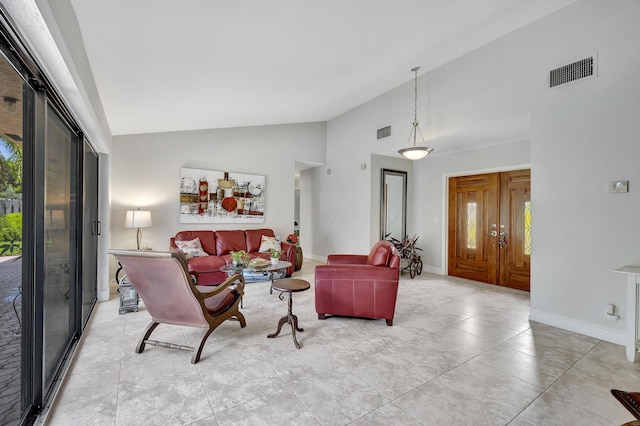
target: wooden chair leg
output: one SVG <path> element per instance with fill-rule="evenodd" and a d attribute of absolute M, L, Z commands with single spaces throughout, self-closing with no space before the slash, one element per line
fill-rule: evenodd
<path fill-rule="evenodd" d="M 140 340 L 139 341 L 136 348 L 135 353 L 142 353 L 145 347 L 145 342 L 150 336 L 159 324 L 158 322 L 151 322 L 147 327 L 144 334 Z"/>
<path fill-rule="evenodd" d="M 200 359 L 201 353 L 206 342 L 206 341 L 211 334 L 219 324 L 216 324 L 216 325 L 209 329 L 205 334 L 202 339 L 198 348 L 194 350 L 191 361 L 192 364 L 196 364 Z"/>
<path fill-rule="evenodd" d="M 216 328 L 221 324 L 227 320 L 235 316 L 239 321 L 242 329 L 246 326 L 246 322 L 245 318 L 242 313 L 240 313 L 236 304 L 235 311 L 227 311 L 225 317 L 215 317 L 214 321 L 210 323 L 210 327 L 201 340 L 200 344 L 198 348 L 194 350 L 191 361 L 192 365 L 193 364 L 197 363 L 200 359 L 202 351 L 207 339 Z"/>
<path fill-rule="evenodd" d="M 386 319 L 386 322 L 387 326 L 392 326 L 393 324 L 393 319 Z"/>
<path fill-rule="evenodd" d="M 233 308 L 229 308 L 231 309 L 227 312 L 228 316 L 224 320 L 228 319 L 235 318 L 240 322 L 241 328 L 245 328 L 246 326 L 246 320 L 244 316 L 240 311 L 237 305 Z"/>
<path fill-rule="evenodd" d="M 238 320 L 240 322 L 241 328 L 245 328 L 246 326 L 246 321 L 244 315 L 239 311 L 238 310 L 235 314 L 235 316 Z"/>
<path fill-rule="evenodd" d="M 323 313 L 318 313 L 318 319 L 320 320 L 324 320 L 325 318 L 325 314 Z"/>

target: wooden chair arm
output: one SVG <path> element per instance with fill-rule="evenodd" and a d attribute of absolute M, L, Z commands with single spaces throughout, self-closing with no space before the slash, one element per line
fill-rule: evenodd
<path fill-rule="evenodd" d="M 195 286 L 196 289 L 204 299 L 208 298 L 217 294 L 218 294 L 225 289 L 235 284 L 238 294 L 242 296 L 244 294 L 244 290 L 245 282 L 244 277 L 240 274 L 234 274 L 226 279 L 225 281 L 218 285 L 212 286 Z M 236 280 L 238 283 L 236 284 Z"/>

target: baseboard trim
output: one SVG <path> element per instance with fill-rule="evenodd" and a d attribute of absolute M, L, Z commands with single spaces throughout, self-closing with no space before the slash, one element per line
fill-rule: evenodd
<path fill-rule="evenodd" d="M 97 295 L 97 301 L 100 302 L 109 301 L 110 299 L 110 291 L 108 290 L 104 291 L 99 291 Z"/>
<path fill-rule="evenodd" d="M 529 316 L 530 320 L 542 323 L 566 330 L 578 333 L 601 340 L 624 346 L 625 333 L 621 330 L 613 330 L 599 325 L 578 320 L 560 315 L 542 311 L 531 308 Z"/>
<path fill-rule="evenodd" d="M 425 265 L 423 263 L 423 271 L 434 274 L 441 275 L 445 275 L 442 270 L 442 268 L 433 266 Z"/>
<path fill-rule="evenodd" d="M 320 256 L 313 254 L 305 254 L 304 257 L 312 260 L 321 262 L 326 263 L 327 259 L 327 256 Z"/>

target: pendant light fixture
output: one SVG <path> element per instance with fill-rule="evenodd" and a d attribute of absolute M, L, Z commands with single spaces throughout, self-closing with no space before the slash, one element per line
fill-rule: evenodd
<path fill-rule="evenodd" d="M 413 126 L 409 138 L 409 142 L 413 136 L 413 146 L 408 148 L 401 149 L 397 152 L 410 160 L 418 160 L 423 158 L 433 151 L 433 147 L 423 146 L 417 146 L 416 144 L 418 132 L 424 145 L 424 138 L 419 127 L 419 123 L 417 119 L 417 72 L 421 67 L 415 67 L 410 70 L 415 73 L 414 83 L 414 117 Z"/>

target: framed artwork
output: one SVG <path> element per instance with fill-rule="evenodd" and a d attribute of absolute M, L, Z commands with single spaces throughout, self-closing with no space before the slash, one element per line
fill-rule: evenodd
<path fill-rule="evenodd" d="M 265 187 L 265 176 L 230 172 L 188 168 L 181 168 L 180 194 L 180 223 L 190 224 L 195 223 L 264 223 Z"/>

